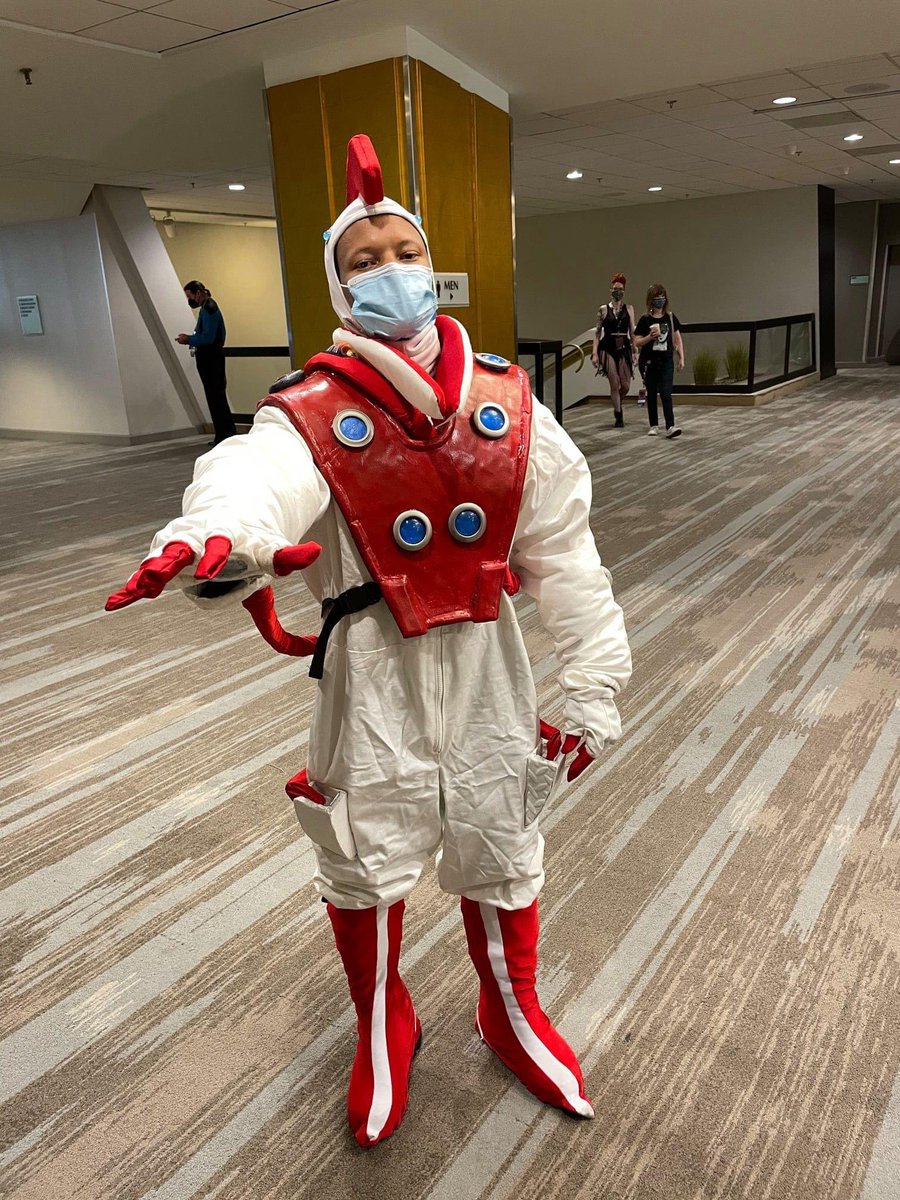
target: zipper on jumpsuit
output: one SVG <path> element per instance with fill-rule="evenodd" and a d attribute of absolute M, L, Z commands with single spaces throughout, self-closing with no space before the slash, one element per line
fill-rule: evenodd
<path fill-rule="evenodd" d="M 443 710 L 444 692 L 444 657 L 443 653 L 444 627 L 440 625 L 437 630 L 436 671 L 436 734 L 434 750 L 438 756 L 442 753 L 444 745 L 444 714 Z"/>

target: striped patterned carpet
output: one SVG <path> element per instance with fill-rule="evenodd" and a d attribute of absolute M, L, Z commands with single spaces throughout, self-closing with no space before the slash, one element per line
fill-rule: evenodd
<path fill-rule="evenodd" d="M 598 1119 L 581 1124 L 539 1107 L 474 1038 L 475 985 L 456 908 L 427 875 L 408 905 L 404 968 L 426 1030 L 400 1135 L 370 1154 L 356 1148 L 343 1121 L 344 1088 L 353 1048 L 351 1013 L 325 913 L 311 891 L 312 857 L 281 786 L 304 762 L 312 689 L 300 665 L 271 655 L 242 613 L 202 615 L 174 596 L 106 617 L 101 602 L 137 562 L 153 531 L 175 508 L 201 441 L 117 449 L 5 442 L 2 484 L 3 707 L 0 1050 L 0 1194 L 13 1200 L 256 1200 L 586 1198 L 895 1198 L 900 1196 L 900 638 L 897 380 L 888 370 L 852 372 L 760 410 L 683 410 L 684 438 L 650 441 L 632 403 L 624 433 L 613 433 L 607 407 L 584 406 L 566 419 L 594 467 L 597 537 L 626 611 L 635 657 L 635 678 L 622 703 L 626 737 L 594 770 L 558 798 L 547 818 L 548 882 L 543 898 L 543 999 L 583 1060 Z M 559 711 L 548 642 L 527 602 L 519 609 L 549 718 Z M 283 612 L 291 629 L 315 624 L 299 582 Z"/>

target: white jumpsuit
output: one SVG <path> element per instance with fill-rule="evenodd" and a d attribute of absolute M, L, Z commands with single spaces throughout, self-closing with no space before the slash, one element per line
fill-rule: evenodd
<path fill-rule="evenodd" d="M 331 637 L 309 737 L 309 781 L 345 791 L 357 857 L 350 859 L 317 845 L 319 891 L 337 907 L 357 909 L 392 904 L 408 895 L 428 859 L 439 853 L 439 881 L 443 890 L 507 909 L 527 908 L 542 887 L 543 842 L 536 820 L 525 820 L 526 764 L 539 742 L 534 681 L 512 601 L 504 592 L 497 622 L 447 625 L 405 640 L 383 602 L 339 622 Z M 623 618 L 588 524 L 592 482 L 583 455 L 542 404 L 534 402 L 529 460 L 510 561 L 554 642 L 566 704 L 565 730 L 585 735 L 587 750 L 596 755 L 622 732 L 613 697 L 629 679 L 631 665 Z M 233 554 L 250 561 L 255 578 L 243 593 L 267 581 L 275 551 L 310 538 L 323 546 L 322 555 L 303 575 L 316 599 L 333 596 L 370 579 L 341 515 L 302 437 L 277 408 L 262 408 L 249 435 L 230 439 L 199 459 L 184 498 L 184 513 L 155 536 L 151 555 L 173 540 L 185 540 L 199 556 L 208 537 L 222 534 L 233 542 Z M 410 479 L 410 508 L 421 503 Z M 188 570 L 175 583 L 192 584 Z"/>

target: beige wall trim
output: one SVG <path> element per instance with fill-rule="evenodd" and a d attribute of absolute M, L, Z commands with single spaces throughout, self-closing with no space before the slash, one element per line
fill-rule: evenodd
<path fill-rule="evenodd" d="M 61 443 L 125 446 L 134 446 L 178 439 L 201 438 L 209 434 L 199 433 L 197 429 L 189 428 L 139 435 L 111 435 L 72 431 L 48 431 L 4 428 L 0 427 L 0 439 L 21 440 Z"/>

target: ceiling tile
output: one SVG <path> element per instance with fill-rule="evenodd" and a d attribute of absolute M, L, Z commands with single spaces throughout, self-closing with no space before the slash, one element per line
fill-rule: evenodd
<path fill-rule="evenodd" d="M 861 117 L 878 122 L 883 116 L 895 116 L 900 118 L 900 94 L 888 96 L 876 97 L 868 99 L 854 99 L 852 107 Z"/>
<path fill-rule="evenodd" d="M 694 108 L 706 106 L 721 101 L 721 97 L 710 88 L 699 86 L 689 88 L 679 89 L 633 97 L 631 102 L 654 111 L 678 113 Z"/>
<path fill-rule="evenodd" d="M 597 103 L 566 110 L 554 110 L 551 116 L 570 120 L 576 123 L 597 123 L 608 127 L 614 123 L 645 115 L 645 109 L 635 104 L 620 100 L 606 100 Z"/>
<path fill-rule="evenodd" d="M 861 58 L 850 59 L 808 67 L 792 69 L 797 75 L 815 86 L 829 86 L 837 84 L 850 84 L 868 82 L 880 82 L 882 75 L 895 73 L 895 65 L 884 55 L 878 55 Z"/>
<path fill-rule="evenodd" d="M 229 31 L 260 22 L 287 17 L 289 13 L 281 6 L 268 0 L 164 0 L 150 10 L 154 15 L 200 25 L 221 31 Z"/>
<path fill-rule="evenodd" d="M 514 137 L 526 137 L 555 132 L 562 134 L 569 128 L 574 127 L 577 123 L 556 115 L 540 114 L 533 117 L 525 118 L 513 118 L 512 125 Z"/>
<path fill-rule="evenodd" d="M 65 0 L 65 4 L 57 0 L 0 0 L 0 18 L 52 31 L 74 33 L 85 27 L 122 16 L 123 9 L 112 3 L 107 3 L 103 0 Z"/>
<path fill-rule="evenodd" d="M 772 97 L 789 94 L 795 94 L 794 90 L 802 84 L 796 75 L 788 71 L 764 76 L 753 76 L 711 84 L 712 89 L 727 97 L 737 100 L 765 93 Z"/>
<path fill-rule="evenodd" d="M 163 18 L 147 12 L 135 12 L 80 31 L 84 35 L 99 41 L 151 51 L 161 51 L 210 36 L 216 32 L 212 29 Z"/>

